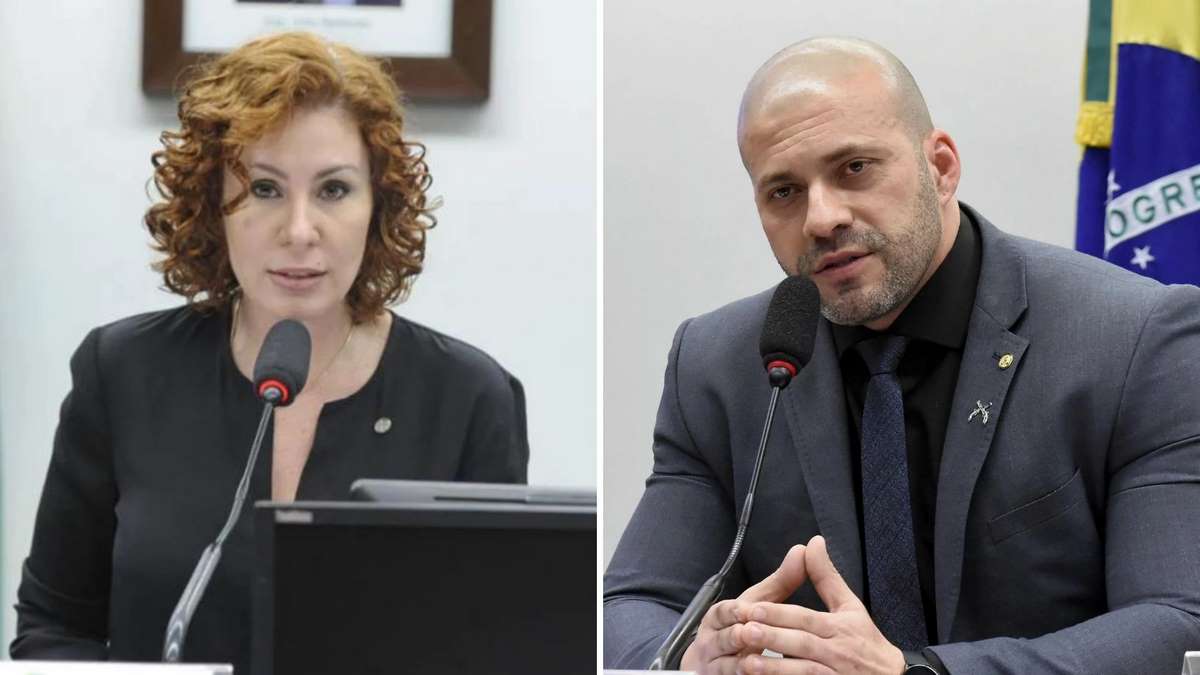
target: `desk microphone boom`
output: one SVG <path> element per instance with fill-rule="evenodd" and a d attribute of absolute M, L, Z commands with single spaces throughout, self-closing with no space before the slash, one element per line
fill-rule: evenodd
<path fill-rule="evenodd" d="M 236 490 L 233 505 L 227 521 L 215 540 L 203 552 L 169 620 L 164 641 L 163 661 L 172 663 L 181 661 L 189 624 L 220 559 L 223 544 L 239 518 L 267 426 L 274 408 L 290 405 L 299 394 L 307 379 L 311 348 L 310 334 L 302 324 L 293 320 L 283 320 L 272 326 L 265 338 L 254 366 L 254 381 L 256 393 L 264 402 L 264 408 L 251 449 L 248 461 Z"/>
<path fill-rule="evenodd" d="M 741 513 L 732 550 L 720 570 L 703 584 L 660 647 L 648 669 L 659 670 L 677 666 L 692 634 L 709 608 L 721 594 L 725 580 L 739 554 L 751 516 L 755 489 L 757 484 L 779 394 L 812 356 L 819 310 L 819 297 L 816 287 L 805 277 L 793 276 L 786 279 L 776 288 L 767 312 L 760 338 L 760 351 L 772 391 L 753 471 Z"/>

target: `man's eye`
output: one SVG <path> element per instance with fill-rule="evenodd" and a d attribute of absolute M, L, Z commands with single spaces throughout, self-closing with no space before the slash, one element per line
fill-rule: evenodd
<path fill-rule="evenodd" d="M 769 196 L 772 200 L 785 199 L 794 195 L 795 191 L 793 187 L 789 186 L 784 186 L 778 187 L 770 191 Z"/>
<path fill-rule="evenodd" d="M 250 191 L 256 198 L 265 199 L 273 198 L 279 196 L 278 188 L 270 181 L 254 181 L 250 187 Z"/>
<path fill-rule="evenodd" d="M 856 175 L 863 173 L 868 167 L 870 163 L 866 160 L 853 160 L 846 165 L 847 174 Z"/>
<path fill-rule="evenodd" d="M 338 200 L 346 196 L 350 190 L 346 184 L 339 181 L 333 181 L 322 185 L 319 195 L 322 199 L 331 200 Z"/>

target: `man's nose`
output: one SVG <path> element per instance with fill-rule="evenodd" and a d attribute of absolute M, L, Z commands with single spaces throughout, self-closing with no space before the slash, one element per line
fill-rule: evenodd
<path fill-rule="evenodd" d="M 808 190 L 807 211 L 804 226 L 805 233 L 813 239 L 826 239 L 834 236 L 835 231 L 840 227 L 848 227 L 852 221 L 852 215 L 843 194 L 839 190 L 820 184 L 815 184 L 810 186 Z"/>

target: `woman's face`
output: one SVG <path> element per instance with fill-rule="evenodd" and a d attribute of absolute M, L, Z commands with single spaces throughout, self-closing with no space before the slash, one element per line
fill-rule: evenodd
<path fill-rule="evenodd" d="M 235 212 L 225 217 L 225 232 L 231 265 L 247 304 L 275 318 L 320 319 L 340 310 L 361 265 L 373 206 L 368 153 L 354 117 L 338 106 L 330 106 L 297 111 L 286 126 L 246 147 L 240 157 L 250 176 L 249 196 Z M 238 194 L 242 184 L 226 170 L 223 189 L 226 202 Z"/>

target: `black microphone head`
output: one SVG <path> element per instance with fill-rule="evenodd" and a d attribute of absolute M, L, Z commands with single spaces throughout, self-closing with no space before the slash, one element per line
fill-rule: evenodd
<path fill-rule="evenodd" d="M 820 306 L 819 294 L 815 286 L 808 278 L 800 276 L 790 276 L 777 286 L 766 314 L 760 339 L 760 351 L 764 366 L 770 374 L 772 386 L 784 387 L 795 374 L 807 364 L 812 355 Z"/>
<path fill-rule="evenodd" d="M 264 340 L 254 366 L 254 378 L 255 390 L 259 397 L 278 406 L 288 406 L 299 394 L 307 380 L 311 349 L 311 340 L 308 330 L 299 322 L 288 319 L 277 322 L 269 331 Z"/>

